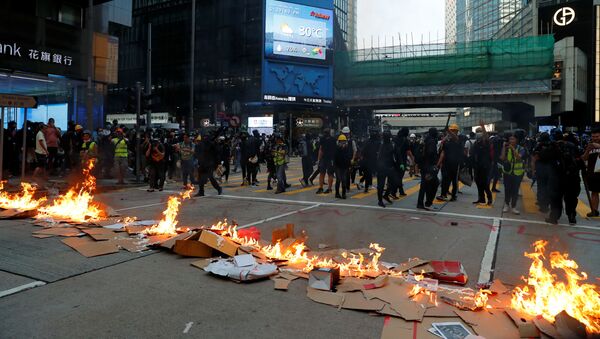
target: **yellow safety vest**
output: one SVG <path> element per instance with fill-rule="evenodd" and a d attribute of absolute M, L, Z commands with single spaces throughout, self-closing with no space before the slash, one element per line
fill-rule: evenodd
<path fill-rule="evenodd" d="M 524 175 L 524 163 L 523 159 L 519 160 L 517 160 L 511 149 L 507 149 L 507 160 L 511 165 L 511 170 L 506 174 L 517 175 L 515 176 L 520 176 Z M 522 148 L 520 147 L 522 146 L 516 146 L 518 147 L 515 150 L 518 154 Z"/>
<path fill-rule="evenodd" d="M 115 149 L 115 158 L 126 158 L 128 157 L 128 153 L 127 142 L 125 139 L 119 139 L 117 138 L 112 140 L 113 145 L 114 143 Z"/>

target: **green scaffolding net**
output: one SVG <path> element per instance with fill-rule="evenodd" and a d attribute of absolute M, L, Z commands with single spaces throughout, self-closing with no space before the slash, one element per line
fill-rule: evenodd
<path fill-rule="evenodd" d="M 539 80 L 550 79 L 553 73 L 554 39 L 552 35 L 545 35 L 501 40 L 493 40 L 451 44 L 436 44 L 401 46 L 395 46 L 338 52 L 335 54 L 336 79 L 336 87 L 341 89 L 348 88 L 415 86 L 479 83 L 499 81 Z"/>

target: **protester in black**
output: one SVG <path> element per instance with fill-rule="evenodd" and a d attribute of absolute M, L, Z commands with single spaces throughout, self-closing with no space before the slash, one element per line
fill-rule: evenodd
<path fill-rule="evenodd" d="M 336 140 L 332 137 L 329 129 L 325 129 L 322 138 L 320 142 L 320 148 L 319 152 L 318 165 L 320 174 L 319 181 L 319 188 L 315 194 L 330 194 L 333 184 L 334 167 L 333 162 L 335 154 L 336 144 Z M 328 186 L 327 190 L 322 190 L 325 182 L 325 174 L 328 178 Z"/>
<path fill-rule="evenodd" d="M 363 172 L 363 178 L 361 181 L 364 179 L 364 192 L 368 193 L 369 189 L 373 184 L 373 177 L 376 173 L 377 167 L 377 154 L 381 143 L 379 139 L 379 134 L 376 132 L 372 132 L 368 141 L 366 142 L 361 151 L 361 155 L 360 166 Z"/>
<path fill-rule="evenodd" d="M 585 152 L 583 155 L 583 160 L 587 161 L 587 169 L 585 177 L 587 182 L 587 187 L 590 191 L 591 205 L 591 212 L 586 215 L 589 217 L 596 217 L 600 216 L 599 208 L 600 184 L 600 161 L 599 157 L 600 151 L 600 129 L 597 128 L 592 131 L 591 138 L 591 142 L 586 147 Z"/>
<path fill-rule="evenodd" d="M 338 137 L 338 139 L 334 159 L 335 172 L 336 176 L 335 188 L 336 192 L 336 198 L 342 199 L 346 199 L 346 187 L 345 183 L 349 175 L 349 170 L 353 154 L 352 146 L 349 145 L 347 137 L 343 134 Z M 340 184 L 342 188 L 342 192 L 340 196 Z"/>
<path fill-rule="evenodd" d="M 218 155 L 217 148 L 213 140 L 208 136 L 206 137 L 202 137 L 200 141 L 196 146 L 194 152 L 195 152 L 195 156 L 198 162 L 199 190 L 196 196 L 204 196 L 205 194 L 204 187 L 209 180 L 219 195 L 222 194 L 222 189 L 214 177 L 214 172 L 216 168 L 218 160 Z"/>
<path fill-rule="evenodd" d="M 439 185 L 438 172 L 439 170 L 437 166 L 439 158 L 437 149 L 438 133 L 436 128 L 430 128 L 422 146 L 422 154 L 420 158 L 422 160 L 418 163 L 421 173 L 421 183 L 417 203 L 417 209 L 428 209 L 432 205 Z"/>
<path fill-rule="evenodd" d="M 384 131 L 382 138 L 382 142 L 377 153 L 377 181 L 378 179 L 377 187 L 378 205 L 385 208 L 384 200 L 391 204 L 392 202 L 388 196 L 383 194 L 386 183 L 391 186 L 390 178 L 393 174 L 394 168 L 396 165 L 395 153 L 394 146 L 391 139 L 392 135 L 389 131 Z"/>
<path fill-rule="evenodd" d="M 452 189 L 450 201 L 454 201 L 457 199 L 458 187 L 458 173 L 460 164 L 463 162 L 464 154 L 464 146 L 460 141 L 458 136 L 459 126 L 453 123 L 449 128 L 448 133 L 442 142 L 440 159 L 439 161 L 442 174 L 441 195 L 437 197 L 438 200 L 447 201 L 449 192 L 450 185 L 452 184 Z"/>
<path fill-rule="evenodd" d="M 485 204 L 487 199 L 487 205 L 492 205 L 493 201 L 492 193 L 490 189 L 490 183 L 489 176 L 491 172 L 491 167 L 496 165 L 493 163 L 494 155 L 494 149 L 491 143 L 487 132 L 483 123 L 481 123 L 477 131 L 477 139 L 473 146 L 473 164 L 474 178 L 478 191 L 478 200 L 472 203 L 475 204 Z"/>

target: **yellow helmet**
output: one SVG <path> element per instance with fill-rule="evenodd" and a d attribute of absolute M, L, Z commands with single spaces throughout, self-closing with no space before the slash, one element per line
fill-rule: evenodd
<path fill-rule="evenodd" d="M 76 125 L 74 129 L 77 131 L 79 130 L 83 130 L 83 127 L 80 125 Z"/>
<path fill-rule="evenodd" d="M 201 135 L 197 135 L 199 136 L 196 136 L 195 141 L 201 141 L 202 140 L 202 136 Z"/>
<path fill-rule="evenodd" d="M 449 126 L 449 130 L 457 131 L 459 130 L 459 126 L 456 124 L 452 124 Z"/>
<path fill-rule="evenodd" d="M 342 134 L 338 137 L 337 141 L 347 141 L 347 137 L 343 134 Z"/>

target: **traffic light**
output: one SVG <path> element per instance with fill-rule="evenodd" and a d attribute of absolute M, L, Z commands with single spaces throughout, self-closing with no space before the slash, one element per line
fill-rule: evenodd
<path fill-rule="evenodd" d="M 126 111 L 128 113 L 136 112 L 136 96 L 135 92 L 132 88 L 128 87 L 126 91 L 127 100 Z"/>
<path fill-rule="evenodd" d="M 159 105 L 161 101 L 159 96 L 155 93 L 151 93 L 153 94 L 144 94 L 142 98 L 142 105 L 143 111 L 155 111 Z"/>

